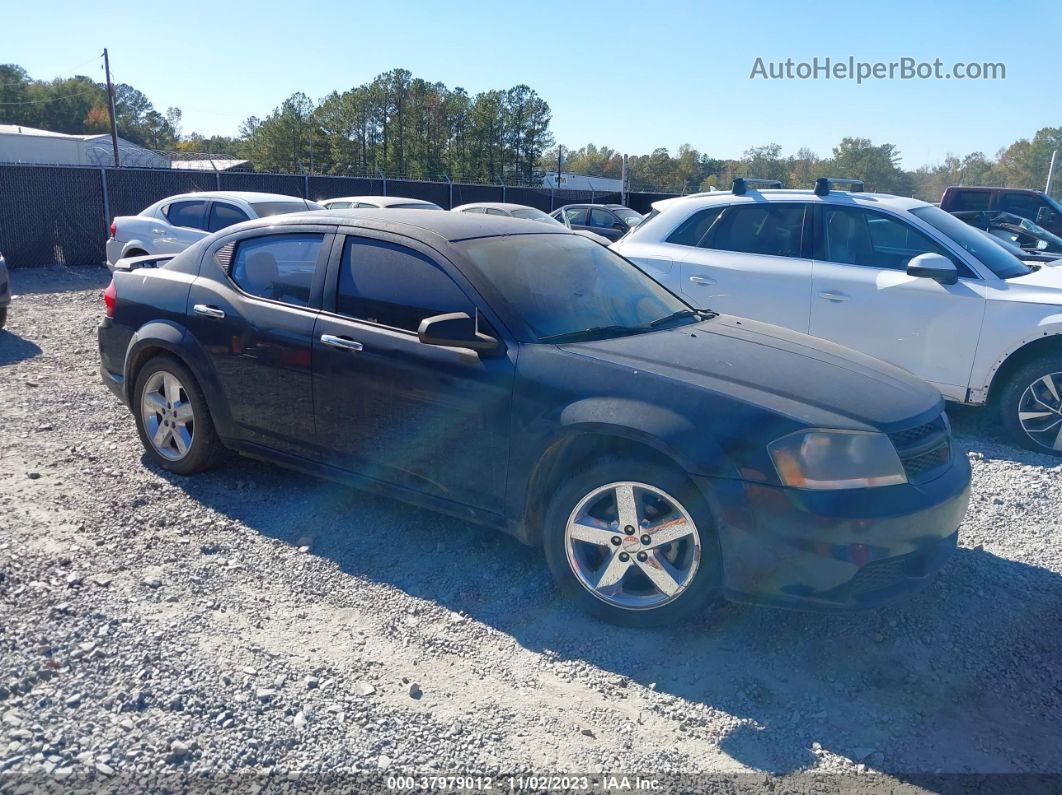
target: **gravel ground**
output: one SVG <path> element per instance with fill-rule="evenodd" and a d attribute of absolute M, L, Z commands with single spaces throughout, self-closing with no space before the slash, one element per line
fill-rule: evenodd
<path fill-rule="evenodd" d="M 957 440 L 973 463 L 974 495 L 955 556 L 931 588 L 890 609 L 850 615 L 817 615 L 731 605 L 680 628 L 647 631 L 614 628 L 581 616 L 553 590 L 542 555 L 500 534 L 246 459 L 189 479 L 146 465 L 130 415 L 99 382 L 95 334 L 105 270 L 14 271 L 15 299 L 0 348 L 0 791 L 74 781 L 152 788 L 171 782 L 317 782 L 352 773 L 668 772 L 881 773 L 903 784 L 923 773 L 1062 772 L 1062 469 L 1055 460 L 1005 445 L 977 410 L 953 410 Z"/>

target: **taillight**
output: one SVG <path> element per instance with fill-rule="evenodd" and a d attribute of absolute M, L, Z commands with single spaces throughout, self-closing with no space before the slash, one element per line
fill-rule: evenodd
<path fill-rule="evenodd" d="M 115 283 L 113 277 L 110 283 L 104 292 L 104 298 L 106 310 L 106 316 L 110 318 L 114 317 L 117 296 Z"/>
<path fill-rule="evenodd" d="M 116 233 L 117 229 L 116 227 L 116 223 L 112 221 L 109 229 L 111 238 L 116 238 Z"/>

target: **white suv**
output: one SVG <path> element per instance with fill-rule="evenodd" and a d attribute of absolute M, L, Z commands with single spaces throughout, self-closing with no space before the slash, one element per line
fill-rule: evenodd
<path fill-rule="evenodd" d="M 815 190 L 755 189 L 755 180 L 735 180 L 734 190 L 659 201 L 646 221 L 611 247 L 697 307 L 769 322 L 823 338 L 902 366 L 937 387 L 948 400 L 973 405 L 998 404 L 1003 425 L 1015 442 L 1031 449 L 1062 456 L 1062 268 L 1026 264 L 973 227 L 924 201 L 862 192 L 862 184 L 852 180 L 856 192 L 832 190 L 833 180 L 818 181 Z"/>

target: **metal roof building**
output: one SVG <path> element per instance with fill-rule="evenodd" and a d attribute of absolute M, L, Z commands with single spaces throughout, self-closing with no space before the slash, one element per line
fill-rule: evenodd
<path fill-rule="evenodd" d="M 0 162 L 49 165 L 114 166 L 112 141 L 109 134 L 80 135 L 60 133 L 18 125 L 0 124 Z M 119 153 L 122 164 L 139 167 L 168 168 L 169 164 L 167 158 L 119 137 Z"/>

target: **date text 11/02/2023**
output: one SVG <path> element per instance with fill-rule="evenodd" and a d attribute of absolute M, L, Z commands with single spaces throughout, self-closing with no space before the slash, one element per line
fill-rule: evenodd
<path fill-rule="evenodd" d="M 529 774 L 497 777 L 468 775 L 438 776 L 393 776 L 386 778 L 387 789 L 397 791 L 412 790 L 467 791 L 508 791 L 512 792 L 529 791 L 625 792 L 649 792 L 661 790 L 662 784 L 653 777 L 608 774 L 586 775 L 537 775 Z"/>

